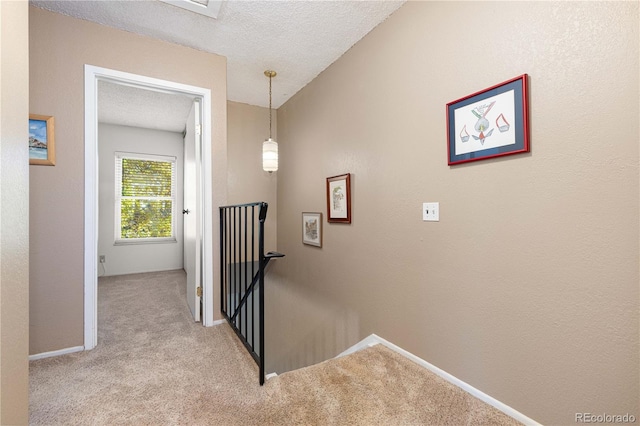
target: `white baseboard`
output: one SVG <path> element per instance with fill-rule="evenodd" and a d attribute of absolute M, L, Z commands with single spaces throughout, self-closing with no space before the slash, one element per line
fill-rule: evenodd
<path fill-rule="evenodd" d="M 59 350 L 46 352 L 32 355 L 29 355 L 28 359 L 31 361 L 57 356 L 73 353 L 83 351 L 85 346 L 75 346 L 77 347 L 72 347 Z"/>
<path fill-rule="evenodd" d="M 369 347 L 375 346 L 377 344 L 381 343 L 386 345 L 385 342 L 391 345 L 391 343 L 385 340 L 374 334 L 371 335 L 347 349 L 335 357 L 337 358 L 354 353 L 360 350 L 365 349 Z"/>
<path fill-rule="evenodd" d="M 265 380 L 269 380 L 270 379 L 278 376 L 279 375 L 275 372 L 271 373 L 270 373 L 265 376 Z"/>
<path fill-rule="evenodd" d="M 215 326 L 220 325 L 226 323 L 226 320 L 225 319 L 221 319 L 219 320 L 214 320 L 212 324 L 212 326 Z"/>
<path fill-rule="evenodd" d="M 507 415 L 528 426 L 541 426 L 541 424 L 523 414 L 509 406 L 488 395 L 465 382 L 413 354 L 382 338 L 372 333 L 371 335 L 339 354 L 337 357 L 341 357 L 378 344 L 382 344 L 390 349 L 420 365 L 484 402 L 494 407 Z"/>

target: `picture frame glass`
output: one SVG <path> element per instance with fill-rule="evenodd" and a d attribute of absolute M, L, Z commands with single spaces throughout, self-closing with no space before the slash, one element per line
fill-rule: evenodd
<path fill-rule="evenodd" d="M 515 131 L 508 131 L 512 128 L 508 122 L 514 122 L 515 113 L 514 102 L 514 90 L 510 90 L 461 107 L 454 111 L 455 117 L 455 155 L 463 154 L 516 144 Z M 492 109 L 496 109 L 496 122 L 505 123 L 501 126 L 492 126 L 484 114 L 491 114 Z"/>
<path fill-rule="evenodd" d="M 329 183 L 330 203 L 330 214 L 332 218 L 338 219 L 342 219 L 347 218 L 347 201 L 346 180 L 337 180 Z"/>
<path fill-rule="evenodd" d="M 29 119 L 29 158 L 36 160 L 48 160 L 47 132 L 47 120 Z"/>

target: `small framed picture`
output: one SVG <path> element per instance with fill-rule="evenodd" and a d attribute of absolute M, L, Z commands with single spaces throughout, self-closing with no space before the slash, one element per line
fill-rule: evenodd
<path fill-rule="evenodd" d="M 34 165 L 55 165 L 55 151 L 54 128 L 54 117 L 30 114 L 29 119 L 29 164 Z"/>
<path fill-rule="evenodd" d="M 327 178 L 326 186 L 327 198 L 327 206 L 328 222 L 339 223 L 351 223 L 351 190 L 350 173 Z"/>
<path fill-rule="evenodd" d="M 302 240 L 304 244 L 313 245 L 313 246 L 322 247 L 322 213 L 308 212 L 302 212 L 302 233 L 303 237 Z"/>
<path fill-rule="evenodd" d="M 520 76 L 446 104 L 447 122 L 448 164 L 453 165 L 530 151 L 528 121 L 528 102 L 527 73 Z"/>

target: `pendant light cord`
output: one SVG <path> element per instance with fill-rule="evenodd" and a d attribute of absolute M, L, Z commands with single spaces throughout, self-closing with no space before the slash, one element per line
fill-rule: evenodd
<path fill-rule="evenodd" d="M 269 139 L 273 138 L 272 137 L 272 100 L 271 102 L 272 96 L 272 77 L 270 74 L 269 79 L 269 131 L 270 131 L 269 135 Z"/>
<path fill-rule="evenodd" d="M 269 78 L 269 139 L 272 139 L 272 78 L 276 76 L 277 74 L 275 71 L 271 70 L 265 70 L 263 74 Z"/>

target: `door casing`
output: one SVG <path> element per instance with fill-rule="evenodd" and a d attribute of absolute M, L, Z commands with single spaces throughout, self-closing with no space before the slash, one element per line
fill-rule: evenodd
<path fill-rule="evenodd" d="M 200 168 L 201 127 L 200 123 L 201 119 L 199 99 L 193 102 L 187 121 L 183 141 L 183 177 L 184 186 L 183 191 L 183 207 L 187 213 L 183 217 L 183 263 L 186 274 L 186 295 L 187 303 L 195 321 L 201 321 L 201 299 L 198 295 L 197 289 L 201 284 L 201 277 L 199 273 L 201 269 L 201 220 L 199 216 L 201 197 L 196 196 L 202 184 L 198 177 Z"/>
<path fill-rule="evenodd" d="M 85 154 L 84 257 L 84 350 L 93 349 L 97 344 L 97 289 L 98 255 L 98 117 L 97 109 L 98 93 L 98 82 L 102 80 L 133 87 L 165 93 L 186 95 L 201 99 L 201 123 L 202 183 L 201 204 L 203 221 L 202 228 L 203 245 L 202 279 L 203 303 L 202 322 L 204 326 L 214 326 L 213 313 L 213 261 L 212 252 L 213 225 L 212 221 L 213 215 L 211 155 L 211 144 L 203 141 L 211 141 L 212 128 L 211 115 L 211 93 L 210 89 L 193 86 L 94 66 L 85 64 Z"/>

